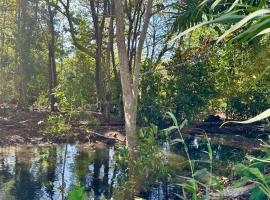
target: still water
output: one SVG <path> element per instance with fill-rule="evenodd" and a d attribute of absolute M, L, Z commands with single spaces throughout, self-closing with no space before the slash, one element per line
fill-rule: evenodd
<path fill-rule="evenodd" d="M 65 199 L 69 191 L 73 189 L 78 184 L 84 187 L 87 192 L 90 199 L 108 199 L 112 196 L 113 188 L 117 187 L 116 177 L 120 174 L 116 167 L 114 157 L 115 154 L 114 147 L 87 148 L 73 145 L 57 145 L 59 146 L 19 147 L 9 147 L 0 149 L 0 200 L 58 200 Z M 243 160 L 247 152 L 243 150 L 231 147 L 219 145 L 213 145 L 214 165 L 215 173 L 222 173 L 222 175 L 229 175 L 231 172 L 231 168 L 235 162 Z M 205 154 L 205 144 L 196 138 L 191 140 L 187 141 L 189 145 L 191 154 L 194 159 L 202 158 Z M 168 187 L 165 188 L 164 183 L 160 183 L 148 193 L 145 198 L 156 200 L 168 199 Z M 180 147 L 174 147 L 176 154 L 181 155 L 183 152 Z M 166 144 L 164 149 L 168 150 Z M 64 183 L 65 187 L 61 187 Z M 218 171 L 221 167 L 221 172 Z"/>

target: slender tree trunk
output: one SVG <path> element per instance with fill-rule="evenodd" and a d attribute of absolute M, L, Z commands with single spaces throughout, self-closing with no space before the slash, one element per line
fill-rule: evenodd
<path fill-rule="evenodd" d="M 26 29 L 26 19 L 25 14 L 26 16 L 26 11 L 27 1 L 25 0 L 17 0 L 17 39 L 16 43 L 17 47 L 16 52 L 17 50 L 17 67 L 18 71 L 17 78 L 18 81 L 17 84 L 19 91 L 18 103 L 18 107 L 23 110 L 26 110 L 27 108 L 26 86 L 26 80 L 25 73 L 26 69 L 27 61 L 26 55 L 28 50 L 24 49 L 27 48 L 24 44 L 25 44 L 26 37 L 24 36 L 28 33 L 25 33 Z"/>
<path fill-rule="evenodd" d="M 140 187 L 138 180 L 140 180 L 143 176 L 133 165 L 132 161 L 136 160 L 136 149 L 137 145 L 136 128 L 137 130 L 136 123 L 137 112 L 138 98 L 138 93 L 139 79 L 141 60 L 141 56 L 151 15 L 153 0 L 148 0 L 147 5 L 146 11 L 144 15 L 144 23 L 140 31 L 135 28 L 134 32 L 134 36 L 140 32 L 140 38 L 137 45 L 135 45 L 135 51 L 136 49 L 134 60 L 133 73 L 130 69 L 129 61 L 133 59 L 133 55 L 128 58 L 128 52 L 126 47 L 125 32 L 125 22 L 124 18 L 125 16 L 122 1 L 120 0 L 115 0 L 115 11 L 117 32 L 116 33 L 116 37 L 118 52 L 120 68 L 120 77 L 122 86 L 122 90 L 124 107 L 125 124 L 126 140 L 126 144 L 128 148 L 131 165 L 129 165 L 129 170 L 128 175 L 131 182 L 132 183 L 129 189 L 125 195 L 125 199 L 134 199 L 134 197 Z M 138 14 L 137 19 L 142 17 Z"/>
<path fill-rule="evenodd" d="M 131 154 L 132 154 L 136 146 L 136 121 L 137 113 L 138 95 L 139 77 L 141 61 L 141 56 L 148 28 L 152 10 L 153 0 L 148 0 L 146 10 L 144 16 L 144 23 L 141 29 L 140 34 L 140 38 L 138 44 L 136 47 L 136 53 L 134 65 L 134 69 L 133 73 L 130 72 L 129 67 L 129 60 L 125 40 L 125 22 L 124 17 L 125 17 L 123 5 L 121 0 L 115 0 L 115 7 L 116 25 L 117 29 L 116 38 L 118 50 L 120 69 L 120 76 L 122 85 L 122 89 L 124 106 L 125 126 L 127 145 L 129 149 Z M 137 17 L 141 18 L 140 13 Z M 136 31 L 138 31 L 136 27 Z"/>
<path fill-rule="evenodd" d="M 5 32 L 4 34 L 5 24 L 6 24 L 5 21 L 5 15 L 3 21 L 2 25 L 3 29 L 1 33 L 1 41 L 0 58 L 0 77 L 1 85 L 1 89 L 0 93 L 1 91 L 0 102 L 1 100 L 4 104 L 5 96 L 5 86 L 6 82 L 5 77 L 5 72 L 4 67 L 5 69 L 4 63 L 5 49 L 4 51 L 5 47 Z"/>
<path fill-rule="evenodd" d="M 126 143 L 128 148 L 132 151 L 134 146 L 135 141 L 133 140 L 136 130 L 136 123 L 134 111 L 136 110 L 133 106 L 137 104 L 133 104 L 134 100 L 131 83 L 131 79 L 129 69 L 129 64 L 127 55 L 127 51 L 125 41 L 125 28 L 124 13 L 123 6 L 121 0 L 115 0 L 115 10 L 118 12 L 115 12 L 117 29 L 116 38 L 118 50 L 120 69 L 120 77 L 122 85 L 123 100 L 124 106 L 125 127 L 126 137 Z"/>
<path fill-rule="evenodd" d="M 48 42 L 49 55 L 48 56 L 49 61 L 48 64 L 49 82 L 49 88 L 50 92 L 49 96 L 51 105 L 51 110 L 52 112 L 56 112 L 58 110 L 56 106 L 57 99 L 56 99 L 54 90 L 57 85 L 57 75 L 56 70 L 55 51 L 55 37 L 54 18 L 54 14 L 52 10 L 50 5 L 48 5 L 49 17 L 49 24 L 50 34 L 50 38 Z"/>
<path fill-rule="evenodd" d="M 99 110 L 103 111 L 104 109 L 104 101 L 103 103 L 104 97 L 103 99 L 104 95 L 102 80 L 102 51 L 103 37 L 103 33 L 105 22 L 105 16 L 107 13 L 107 0 L 103 0 L 103 11 L 101 19 L 100 20 L 99 14 L 96 10 L 97 7 L 99 2 L 95 2 L 94 0 L 90 0 L 90 5 L 91 11 L 94 27 L 94 32 L 96 43 L 96 51 L 95 55 L 96 67 L 95 72 L 96 80 L 97 100 L 97 106 Z"/>
<path fill-rule="evenodd" d="M 105 121 L 108 122 L 110 121 L 110 105 L 111 99 L 110 82 L 110 66 L 111 48 L 111 44 L 113 41 L 113 34 L 114 36 L 113 29 L 113 19 L 111 16 L 109 26 L 109 34 L 107 47 L 106 54 L 106 68 L 105 85 L 105 94 L 104 105 Z"/>

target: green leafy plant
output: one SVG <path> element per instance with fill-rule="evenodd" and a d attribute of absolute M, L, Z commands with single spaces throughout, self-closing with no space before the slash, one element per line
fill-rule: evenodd
<path fill-rule="evenodd" d="M 202 19 L 198 20 L 196 25 L 180 33 L 177 38 L 181 37 L 189 33 L 202 26 L 210 24 L 231 24 L 232 26 L 227 29 L 218 39 L 218 42 L 224 39 L 226 40 L 230 40 L 232 39 L 236 41 L 242 42 L 251 40 L 259 36 L 269 33 L 269 19 L 270 13 L 269 6 L 268 2 L 263 0 L 257 1 L 248 1 L 250 0 L 242 1 L 236 0 L 229 3 L 223 0 L 205 0 L 194 10 L 202 10 L 206 7 L 210 5 L 210 9 L 203 13 L 208 16 L 210 20 L 202 22 Z M 238 30 L 243 30 L 241 31 L 237 33 Z"/>
<path fill-rule="evenodd" d="M 169 113 L 166 114 L 171 118 L 173 122 L 172 126 L 164 130 L 166 132 L 169 134 L 175 131 L 177 131 L 179 138 L 172 140 L 172 144 L 179 143 L 183 145 L 187 160 L 188 164 L 189 164 L 190 176 L 177 176 L 180 178 L 186 180 L 182 183 L 176 183 L 176 186 L 180 186 L 182 189 L 182 195 L 180 194 L 176 194 L 179 198 L 184 199 L 188 199 L 188 195 L 190 194 L 192 199 L 194 200 L 201 199 L 209 199 L 210 197 L 210 192 L 211 188 L 215 188 L 216 189 L 221 190 L 221 186 L 215 178 L 212 173 L 212 169 L 213 155 L 211 145 L 209 140 L 206 136 L 207 142 L 207 149 L 208 149 L 207 153 L 210 159 L 206 160 L 192 160 L 190 156 L 188 147 L 186 143 L 185 142 L 182 132 L 182 130 L 187 123 L 189 121 L 185 120 L 180 124 L 179 125 L 177 120 L 173 114 L 169 112 Z M 209 170 L 205 168 L 197 170 L 195 168 L 195 163 L 208 163 L 209 165 Z M 197 177 L 202 174 L 207 175 L 209 180 L 205 183 L 201 182 L 202 181 L 197 180 Z M 205 192 L 205 195 L 199 194 L 199 191 L 202 187 Z"/>
<path fill-rule="evenodd" d="M 264 141 L 262 146 L 264 151 L 266 155 L 262 157 L 258 157 L 248 156 L 247 157 L 250 163 L 245 165 L 243 164 L 237 164 L 234 168 L 234 169 L 241 177 L 239 180 L 235 181 L 234 185 L 235 187 L 239 187 L 248 184 L 246 183 L 254 184 L 254 187 L 250 196 L 250 200 L 262 199 L 266 199 L 270 197 L 270 177 L 267 173 L 266 175 L 265 173 L 270 166 L 269 156 L 270 154 L 270 146 L 266 143 Z"/>
<path fill-rule="evenodd" d="M 117 166 L 120 170 L 122 172 L 122 176 L 118 177 L 121 179 L 116 182 L 120 183 L 120 184 L 114 196 L 117 199 L 122 199 L 120 193 L 124 193 L 130 190 L 134 189 L 138 192 L 139 191 L 147 191 L 154 186 L 156 182 L 162 181 L 166 181 L 169 176 L 170 172 L 168 167 L 165 163 L 164 156 L 158 137 L 158 128 L 154 125 L 150 125 L 149 127 L 145 127 L 140 129 L 137 134 L 138 140 L 138 145 L 136 149 L 136 159 L 130 159 L 129 153 L 127 147 L 123 146 L 117 148 L 116 159 Z M 131 166 L 136 174 L 131 176 L 128 172 L 130 169 Z M 138 186 L 139 188 L 134 188 Z"/>
<path fill-rule="evenodd" d="M 68 200 L 87 200 L 88 198 L 86 193 L 83 187 L 82 187 L 78 185 L 79 186 L 76 186 L 73 190 L 68 193 Z"/>
<path fill-rule="evenodd" d="M 43 134 L 51 137 L 67 133 L 71 129 L 71 125 L 68 123 L 68 119 L 65 115 L 58 113 L 53 113 L 51 114 L 50 114 L 45 122 L 45 129 L 43 130 L 42 131 Z"/>
<path fill-rule="evenodd" d="M 262 149 L 265 153 L 265 156 L 261 158 L 259 157 L 247 156 L 247 159 L 251 162 L 247 165 L 241 164 L 236 165 L 234 169 L 241 177 L 241 179 L 235 182 L 235 186 L 238 187 L 247 184 L 248 182 L 252 182 L 255 186 L 250 196 L 250 199 L 253 200 L 262 199 L 266 199 L 270 197 L 270 176 L 265 174 L 266 169 L 270 167 L 270 145 L 263 141 L 262 142 Z M 270 109 L 268 109 L 256 116 L 248 120 L 244 121 L 231 121 L 225 122 L 222 126 L 228 123 L 233 123 L 244 124 L 242 125 L 253 123 L 268 118 L 270 115 Z"/>

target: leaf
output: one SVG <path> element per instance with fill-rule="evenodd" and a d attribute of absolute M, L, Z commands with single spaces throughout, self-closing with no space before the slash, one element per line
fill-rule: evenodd
<path fill-rule="evenodd" d="M 178 127 L 176 126 L 172 126 L 170 127 L 162 130 L 165 132 L 168 133 L 174 132 L 173 131 L 178 129 Z"/>
<path fill-rule="evenodd" d="M 240 179 L 234 182 L 233 183 L 233 187 L 235 188 L 240 187 L 244 185 L 250 181 L 250 178 L 246 177 L 241 177 Z"/>
<path fill-rule="evenodd" d="M 255 188 L 252 192 L 250 197 L 248 198 L 251 200 L 262 200 L 266 199 L 265 200 L 267 199 L 267 195 L 258 187 L 259 188 Z"/>
<path fill-rule="evenodd" d="M 204 174 L 208 174 L 208 172 L 206 168 L 202 168 L 204 169 L 198 170 L 194 173 L 194 176 L 198 176 Z"/>
<path fill-rule="evenodd" d="M 175 139 L 171 141 L 170 145 L 173 145 L 179 143 L 183 143 L 185 141 L 181 139 Z"/>
<path fill-rule="evenodd" d="M 176 118 L 171 112 L 167 112 L 166 114 L 170 116 L 170 117 L 173 121 L 175 126 L 178 127 L 177 119 Z"/>
<path fill-rule="evenodd" d="M 268 28 L 264 30 L 257 34 L 255 37 L 269 33 L 270 33 L 270 28 Z"/>
<path fill-rule="evenodd" d="M 192 27 L 186 30 L 179 34 L 175 37 L 172 39 L 175 40 L 201 27 L 209 24 L 220 23 L 230 23 L 236 21 L 237 21 L 244 18 L 245 17 L 241 15 L 237 15 L 238 12 L 242 10 L 237 10 L 232 12 L 231 12 L 227 14 L 221 16 L 213 20 L 208 21 L 204 22 L 203 22 Z"/>
<path fill-rule="evenodd" d="M 239 29 L 245 25 L 246 23 L 255 18 L 262 15 L 268 14 L 270 13 L 270 9 L 261 9 L 259 10 L 258 10 L 250 14 L 244 18 L 234 25 L 221 36 L 219 38 L 217 42 L 219 42 L 226 37 L 235 31 Z"/>
<path fill-rule="evenodd" d="M 68 196 L 68 200 L 86 200 L 87 198 L 83 187 L 77 186 L 73 189 L 73 190 L 69 192 Z"/>
<path fill-rule="evenodd" d="M 199 8 L 200 7 L 206 4 L 209 0 L 205 0 L 199 4 Z"/>
<path fill-rule="evenodd" d="M 262 183 L 265 183 L 265 179 L 263 174 L 262 174 L 258 168 L 250 167 L 246 167 L 246 166 L 242 164 L 238 164 L 235 168 L 236 172 L 237 170 L 238 172 L 241 176 L 245 176 L 249 178 L 250 179 L 258 181 Z"/>
<path fill-rule="evenodd" d="M 267 118 L 270 117 L 270 109 L 267 109 L 267 110 L 256 116 L 248 120 L 244 121 L 228 121 L 222 124 L 220 127 L 224 126 L 226 124 L 231 123 L 244 124 L 248 124 L 256 122 Z"/>
<path fill-rule="evenodd" d="M 255 24 L 251 25 L 251 26 L 236 37 L 232 40 L 238 40 L 239 42 L 243 42 L 250 39 L 251 37 L 251 40 L 260 35 L 258 35 L 258 34 L 269 27 L 270 27 L 269 21 L 269 17 L 266 17 L 266 18 L 259 21 Z"/>
<path fill-rule="evenodd" d="M 188 181 L 184 184 L 184 188 L 188 191 L 192 193 L 196 193 L 197 189 L 198 191 L 198 186 L 196 182 L 194 181 L 196 180 L 186 180 Z"/>
<path fill-rule="evenodd" d="M 227 13 L 228 13 L 233 10 L 235 6 L 239 3 L 239 0 L 235 0 L 234 2 L 228 10 Z"/>
<path fill-rule="evenodd" d="M 264 182 L 265 182 L 265 179 L 263 174 L 262 174 L 258 168 L 248 168 L 249 173 L 255 177 L 253 178 L 256 178 L 261 181 Z"/>
<path fill-rule="evenodd" d="M 188 124 L 188 120 L 186 119 L 184 119 L 184 120 L 180 125 L 179 129 L 182 130 L 184 126 Z"/>
<path fill-rule="evenodd" d="M 211 5 L 211 9 L 213 9 L 223 0 L 217 0 Z"/>

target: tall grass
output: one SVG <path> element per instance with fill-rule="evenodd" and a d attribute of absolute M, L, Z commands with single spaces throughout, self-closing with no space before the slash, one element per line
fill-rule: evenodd
<path fill-rule="evenodd" d="M 207 148 L 208 160 L 193 160 L 190 155 L 188 146 L 185 141 L 183 136 L 182 129 L 187 125 L 188 121 L 187 120 L 181 121 L 180 125 L 175 117 L 172 113 L 168 112 L 167 115 L 171 118 L 173 122 L 172 126 L 164 130 L 167 134 L 171 134 L 173 132 L 177 132 L 179 137 L 179 138 L 172 140 L 171 143 L 172 144 L 180 143 L 183 146 L 186 158 L 189 165 L 190 176 L 177 176 L 180 178 L 186 180 L 182 183 L 176 183 L 175 185 L 180 187 L 182 190 L 182 194 L 174 194 L 181 199 L 189 199 L 190 197 L 194 200 L 203 199 L 210 199 L 210 192 L 211 188 L 220 189 L 220 186 L 216 180 L 213 175 L 213 154 L 211 146 L 209 139 L 205 133 L 206 142 Z M 209 169 L 204 168 L 197 170 L 195 168 L 196 163 L 209 163 Z M 196 178 L 201 175 L 206 175 L 208 178 L 208 182 L 204 183 Z M 199 194 L 200 189 L 206 192 L 203 194 Z"/>

